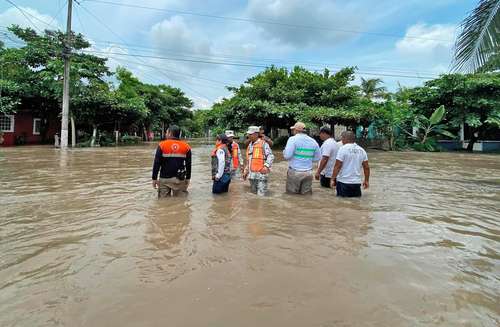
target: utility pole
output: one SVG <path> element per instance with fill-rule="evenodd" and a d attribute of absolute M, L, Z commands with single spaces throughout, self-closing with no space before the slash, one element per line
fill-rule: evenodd
<path fill-rule="evenodd" d="M 71 32 L 72 10 L 73 0 L 68 0 L 67 25 L 67 33 L 63 51 L 64 63 L 63 95 L 62 115 L 61 124 L 61 141 L 60 145 L 61 149 L 66 149 L 68 146 L 68 127 L 69 105 L 69 92 L 70 66 L 71 44 Z"/>

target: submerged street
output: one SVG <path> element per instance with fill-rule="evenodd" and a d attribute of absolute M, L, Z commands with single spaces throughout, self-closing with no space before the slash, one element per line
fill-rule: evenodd
<path fill-rule="evenodd" d="M 0 152 L 0 326 L 405 326 L 497 326 L 500 322 L 500 156 L 448 153 L 368 152 L 372 172 L 371 186 L 361 199 L 339 199 L 315 182 L 312 196 L 284 195 L 286 163 L 278 156 L 270 178 L 270 197 L 260 198 L 249 193 L 247 182 L 233 181 L 229 195 L 213 196 L 211 190 L 209 153 L 213 145 L 193 144 L 193 174 L 188 198 L 158 200 L 151 184 L 151 169 L 155 144 L 132 147 L 76 149 L 65 152 L 42 146 L 4 148 Z"/>

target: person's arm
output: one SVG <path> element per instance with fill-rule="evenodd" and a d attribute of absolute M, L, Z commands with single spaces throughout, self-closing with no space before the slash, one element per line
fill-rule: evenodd
<path fill-rule="evenodd" d="M 191 178 L 192 162 L 192 152 L 193 151 L 189 150 L 186 155 L 186 161 L 185 159 L 186 169 L 186 179 L 188 182 Z"/>
<path fill-rule="evenodd" d="M 337 182 L 336 180 L 339 173 L 342 167 L 343 163 L 343 162 L 338 159 L 337 159 L 335 163 L 335 164 L 331 180 L 331 186 L 334 187 L 336 186 Z"/>
<path fill-rule="evenodd" d="M 318 161 L 322 160 L 322 154 L 320 149 L 318 145 L 316 144 L 314 155 L 314 159 L 313 160 L 314 162 L 318 162 Z"/>
<path fill-rule="evenodd" d="M 269 144 L 270 147 L 272 147 L 274 143 L 270 137 L 264 136 L 265 143 L 266 141 L 268 145 Z"/>
<path fill-rule="evenodd" d="M 152 184 L 154 188 L 157 188 L 158 184 L 159 184 L 158 179 L 158 175 L 160 170 L 161 164 L 162 152 L 160 147 L 158 146 L 157 151 L 156 149 L 155 157 L 153 165 L 152 174 Z"/>
<path fill-rule="evenodd" d="M 368 189 L 369 187 L 370 169 L 369 165 L 368 160 L 364 161 L 363 160 L 362 167 L 363 165 L 364 174 L 364 178 L 363 187 L 364 189 Z"/>
<path fill-rule="evenodd" d="M 250 145 L 247 145 L 247 152 L 245 161 L 244 165 L 243 174 L 242 176 L 243 180 L 246 180 L 249 174 L 250 161 L 249 154 L 249 149 Z"/>
<path fill-rule="evenodd" d="M 265 166 L 264 169 L 263 173 L 269 173 L 270 170 L 272 166 L 274 159 L 274 155 L 268 143 L 264 143 L 264 147 L 263 145 L 265 155 L 266 157 L 264 165 Z"/>
<path fill-rule="evenodd" d="M 215 176 L 215 180 L 219 180 L 222 176 L 224 172 L 225 164 L 225 154 L 224 150 L 220 149 L 218 150 L 217 150 L 216 154 L 218 162 L 218 168 L 217 172 Z"/>
<path fill-rule="evenodd" d="M 288 160 L 292 159 L 295 151 L 295 143 L 293 137 L 292 137 L 288 139 L 286 146 L 283 152 L 284 159 L 288 161 Z"/>
<path fill-rule="evenodd" d="M 318 181 L 320 179 L 320 175 L 321 173 L 325 168 L 328 162 L 329 158 L 329 156 L 327 156 L 323 155 L 318 167 L 315 177 Z"/>
<path fill-rule="evenodd" d="M 242 154 L 240 147 L 238 143 L 236 143 L 236 144 L 238 148 L 238 157 L 241 168 L 243 169 L 244 165 L 244 162 Z"/>

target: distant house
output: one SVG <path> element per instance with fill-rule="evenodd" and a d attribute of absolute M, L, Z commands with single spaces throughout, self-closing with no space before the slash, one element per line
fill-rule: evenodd
<path fill-rule="evenodd" d="M 0 137 L 0 146 L 8 146 L 28 144 L 40 144 L 49 142 L 53 142 L 55 134 L 59 131 L 60 125 L 59 121 L 55 120 L 47 121 L 39 117 L 28 110 L 19 110 L 16 114 L 4 115 L 0 114 L 0 131 L 3 135 L 3 143 Z"/>

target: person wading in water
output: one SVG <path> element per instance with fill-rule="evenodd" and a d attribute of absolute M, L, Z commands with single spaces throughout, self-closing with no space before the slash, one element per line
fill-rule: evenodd
<path fill-rule="evenodd" d="M 156 152 L 153 166 L 152 179 L 152 184 L 155 189 L 158 189 L 158 198 L 172 196 L 176 196 L 187 193 L 187 189 L 191 178 L 191 164 L 192 158 L 191 147 L 185 142 L 179 140 L 180 132 L 180 128 L 175 125 L 171 125 L 168 129 L 166 135 L 166 140 L 160 142 Z"/>
<path fill-rule="evenodd" d="M 217 136 L 216 141 L 216 145 L 215 149 L 211 152 L 212 174 L 212 178 L 213 182 L 212 193 L 216 194 L 225 193 L 229 192 L 229 187 L 231 180 L 231 162 L 232 158 L 228 148 L 229 141 L 226 135 L 222 134 Z"/>
<path fill-rule="evenodd" d="M 268 177 L 274 158 L 272 151 L 268 143 L 261 138 L 259 138 L 259 127 L 255 126 L 250 126 L 247 132 L 250 141 L 247 148 L 246 163 L 243 175 L 243 180 L 250 179 L 251 192 L 260 196 L 266 195 L 268 187 Z"/>
<path fill-rule="evenodd" d="M 364 177 L 363 188 L 366 190 L 369 186 L 370 170 L 368 162 L 368 158 L 365 150 L 355 143 L 355 136 L 353 132 L 347 131 L 343 140 L 344 144 L 338 151 L 335 165 L 332 177 L 331 186 L 336 188 L 337 196 L 344 197 L 361 197 L 361 167 L 364 171 Z"/>
<path fill-rule="evenodd" d="M 243 169 L 243 159 L 241 153 L 240 148 L 238 143 L 234 141 L 234 137 L 235 137 L 234 131 L 230 130 L 224 132 L 227 137 L 228 139 L 228 150 L 230 151 L 232 159 L 231 173 L 231 177 L 234 178 L 235 176 L 240 177 L 242 176 L 240 174 Z"/>
<path fill-rule="evenodd" d="M 283 150 L 284 159 L 288 161 L 288 169 L 286 183 L 286 192 L 293 194 L 312 194 L 313 168 L 313 162 L 318 162 L 321 158 L 321 154 L 319 146 L 316 141 L 305 133 L 305 124 L 301 122 L 298 122 L 290 128 L 294 135 L 288 139 L 284 152 Z"/>
<path fill-rule="evenodd" d="M 338 149 L 337 143 L 332 136 L 332 130 L 327 126 L 323 126 L 320 130 L 320 138 L 323 142 L 320 149 L 321 151 L 322 158 L 320 162 L 315 176 L 316 180 L 320 180 L 320 184 L 322 187 L 331 188 L 331 179 Z"/>

